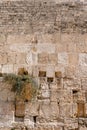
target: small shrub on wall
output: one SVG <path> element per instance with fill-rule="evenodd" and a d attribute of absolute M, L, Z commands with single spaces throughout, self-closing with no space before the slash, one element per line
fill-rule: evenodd
<path fill-rule="evenodd" d="M 38 86 L 37 88 L 37 84 L 34 80 L 33 77 L 29 75 L 27 71 L 23 68 L 19 69 L 17 76 L 16 74 L 4 74 L 4 81 L 7 82 L 12 85 L 12 89 L 11 89 L 14 93 L 15 91 L 16 99 L 18 100 L 22 99 L 23 100 L 30 100 L 36 96 L 37 90 Z"/>

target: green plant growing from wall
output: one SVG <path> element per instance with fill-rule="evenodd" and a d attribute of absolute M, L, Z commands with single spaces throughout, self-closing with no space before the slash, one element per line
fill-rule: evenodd
<path fill-rule="evenodd" d="M 23 99 L 24 100 L 29 100 L 35 97 L 37 92 L 37 87 L 38 89 L 37 84 L 32 76 L 29 75 L 27 71 L 24 70 L 24 68 L 21 68 L 21 72 L 20 70 L 17 75 L 15 74 L 5 74 L 3 75 L 5 83 L 6 82 L 7 82 L 12 85 L 11 91 L 12 89 L 13 93 L 14 91 L 16 95 L 16 98 L 20 98 L 19 97 Z"/>

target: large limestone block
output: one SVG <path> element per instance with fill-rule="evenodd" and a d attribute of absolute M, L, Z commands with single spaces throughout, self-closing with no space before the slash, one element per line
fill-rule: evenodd
<path fill-rule="evenodd" d="M 30 35 L 26 35 L 22 34 L 20 35 L 8 35 L 7 40 L 7 44 L 27 44 L 25 43 L 30 44 L 31 44 L 34 39 L 35 36 L 31 34 Z"/>
<path fill-rule="evenodd" d="M 38 63 L 41 64 L 47 64 L 48 62 L 48 54 L 46 53 L 42 53 L 40 54 L 39 52 L 38 57 Z"/>
<path fill-rule="evenodd" d="M 87 66 L 81 65 L 83 66 L 78 66 L 76 70 L 76 76 L 80 78 L 86 78 L 87 76 Z"/>
<path fill-rule="evenodd" d="M 78 102 L 77 105 L 78 106 L 77 109 L 78 109 L 77 112 L 77 116 L 80 117 L 84 117 L 82 118 L 86 117 L 86 116 L 85 103 L 83 102 Z"/>
<path fill-rule="evenodd" d="M 82 92 L 82 90 L 78 92 L 78 98 L 79 102 L 80 100 L 85 102 L 86 101 L 85 96 L 85 91 L 83 90 Z"/>
<path fill-rule="evenodd" d="M 7 55 L 4 51 L 3 53 L 0 53 L 0 64 L 6 64 L 7 62 Z"/>
<path fill-rule="evenodd" d="M 87 118 L 87 103 L 85 103 L 85 112 Z"/>
<path fill-rule="evenodd" d="M 78 54 L 76 53 L 70 53 L 68 54 L 69 60 L 69 64 L 70 66 L 74 66 L 78 65 L 79 57 L 78 59 Z"/>
<path fill-rule="evenodd" d="M 58 53 L 58 64 L 64 65 L 64 66 L 68 65 L 68 61 L 69 63 L 68 58 L 68 54 L 65 52 L 61 52 L 63 53 Z"/>
<path fill-rule="evenodd" d="M 57 102 L 58 98 L 58 92 L 55 90 L 51 90 L 50 95 L 50 99 L 53 103 L 53 101 L 56 102 Z"/>
<path fill-rule="evenodd" d="M 33 117 L 34 116 L 38 116 L 39 112 L 39 102 L 35 101 L 37 102 L 30 102 L 26 104 L 25 109 L 25 116 L 29 116 L 27 117 L 31 116 Z"/>
<path fill-rule="evenodd" d="M 68 103 L 72 102 L 72 94 L 71 90 L 60 90 L 59 89 L 58 94 L 60 94 L 59 101 L 60 99 L 60 103 L 64 103 L 62 102 Z"/>
<path fill-rule="evenodd" d="M 27 52 L 26 59 L 27 64 L 32 65 L 37 65 L 38 61 L 38 57 L 37 54 L 36 54 L 29 52 L 28 54 Z"/>
<path fill-rule="evenodd" d="M 65 51 L 70 52 L 76 52 L 76 47 L 77 39 L 76 35 L 72 34 L 62 34 L 61 37 L 62 50 L 64 51 L 65 48 Z"/>
<path fill-rule="evenodd" d="M 21 53 L 25 53 L 30 51 L 31 49 L 31 45 L 25 44 L 18 44 L 17 43 L 9 45 L 9 50 L 13 52 Z"/>
<path fill-rule="evenodd" d="M 50 86 L 51 91 L 54 90 L 52 91 L 57 91 L 59 87 L 58 85 L 57 87 L 57 83 L 54 83 L 50 84 Z"/>
<path fill-rule="evenodd" d="M 6 43 L 6 36 L 4 35 L 0 35 L 0 45 L 2 45 Z"/>
<path fill-rule="evenodd" d="M 59 116 L 59 107 L 57 102 L 51 102 L 51 113 L 52 111 L 51 116 L 52 119 L 56 119 L 57 120 Z"/>
<path fill-rule="evenodd" d="M 81 78 L 81 85 L 83 90 L 87 90 L 87 78 L 83 78 L 82 80 Z"/>
<path fill-rule="evenodd" d="M 53 64 L 53 65 L 57 64 L 57 54 L 53 53 L 54 54 L 49 54 L 49 64 Z"/>
<path fill-rule="evenodd" d="M 17 53 L 15 58 L 16 64 L 26 64 L 26 53 Z"/>
<path fill-rule="evenodd" d="M 38 97 L 39 99 L 49 99 L 50 98 L 50 90 L 48 84 L 44 82 L 42 83 L 41 83 L 41 85 L 40 85 L 40 90 L 38 91 L 39 94 L 38 94 Z M 40 81 L 41 82 L 41 81 Z"/>
<path fill-rule="evenodd" d="M 24 117 L 25 113 L 25 106 L 24 102 L 20 101 L 16 101 L 15 112 L 15 116 L 18 117 Z"/>
<path fill-rule="evenodd" d="M 72 113 L 71 117 L 77 117 L 77 106 L 78 108 L 77 103 L 73 103 L 72 106 Z"/>
<path fill-rule="evenodd" d="M 49 90 L 49 85 L 46 83 L 41 83 L 40 87 L 41 89 L 42 90 Z"/>
<path fill-rule="evenodd" d="M 43 43 L 45 44 L 39 43 L 37 45 L 37 52 L 40 53 L 50 53 L 48 54 L 53 53 L 55 53 L 55 48 L 56 50 L 55 45 L 56 44 L 50 44 L 52 43 L 48 44 L 50 43 Z"/>
<path fill-rule="evenodd" d="M 53 120 L 57 120 L 59 112 L 59 109 L 57 103 L 53 102 L 51 104 L 49 103 L 47 104 L 43 103 L 40 107 L 39 115 L 40 114 L 39 116 L 41 116 L 39 117 L 44 119 L 48 122 L 53 121 Z"/>
<path fill-rule="evenodd" d="M 13 73 L 14 71 L 13 64 L 5 64 L 7 65 L 3 65 L 2 68 L 2 73 Z"/>
<path fill-rule="evenodd" d="M 78 34 L 77 39 L 78 37 L 78 42 L 76 44 L 76 51 L 80 53 L 82 53 L 87 52 L 87 34 L 81 35 L 82 34 Z"/>
<path fill-rule="evenodd" d="M 7 63 L 10 64 L 15 64 L 16 62 L 16 53 L 12 52 L 9 52 L 7 55 Z"/>
<path fill-rule="evenodd" d="M 66 52 L 67 48 L 66 44 L 61 44 L 61 40 L 60 43 L 56 44 L 56 48 L 57 52 L 63 53 L 61 52 Z"/>
<path fill-rule="evenodd" d="M 55 70 L 54 65 L 48 65 L 46 69 L 47 75 L 47 77 L 54 77 L 54 68 Z"/>
<path fill-rule="evenodd" d="M 29 74 L 33 74 L 34 77 L 38 77 L 38 66 L 32 66 L 32 68 L 28 69 L 30 71 Z"/>
<path fill-rule="evenodd" d="M 50 91 L 48 90 L 42 90 L 41 93 L 41 99 L 49 99 L 50 97 Z"/>
<path fill-rule="evenodd" d="M 15 109 L 14 104 L 13 102 L 4 102 L 0 101 L 0 115 L 3 115 L 5 120 L 6 116 L 7 115 L 11 115 L 12 118 L 12 114 L 14 110 Z M 8 116 L 7 117 L 8 119 Z"/>
<path fill-rule="evenodd" d="M 78 120 L 77 119 L 69 118 L 65 118 L 64 121 L 65 125 L 68 129 L 69 130 L 78 130 Z"/>
<path fill-rule="evenodd" d="M 14 101 L 15 97 L 13 92 L 11 92 L 11 85 L 10 85 L 6 83 L 2 83 L 4 82 L 0 83 L 0 101 L 6 102 L 7 101 Z"/>
<path fill-rule="evenodd" d="M 69 89 L 74 90 L 72 89 L 77 90 L 81 90 L 81 82 L 80 78 L 72 78 L 68 79 L 70 78 L 67 78 L 63 79 L 63 84 L 65 89 L 68 89 L 71 90 Z"/>
<path fill-rule="evenodd" d="M 59 108 L 59 113 L 60 117 L 64 117 L 62 118 L 66 117 L 70 118 L 72 114 L 72 104 L 70 103 L 61 103 L 60 101 Z"/>
<path fill-rule="evenodd" d="M 46 44 L 50 43 L 54 43 L 54 36 L 51 34 L 39 34 L 38 39 L 38 43 Z"/>
<path fill-rule="evenodd" d="M 54 33 L 53 36 L 53 43 L 57 44 L 57 45 L 61 43 L 61 33 Z M 59 20 L 59 19 L 58 18 L 58 20 Z M 56 47 L 56 49 L 57 49 L 57 48 Z"/>
<path fill-rule="evenodd" d="M 65 77 L 70 78 L 75 77 L 77 74 L 77 70 L 79 69 L 75 66 L 70 66 L 70 65 L 66 67 L 65 70 Z"/>
<path fill-rule="evenodd" d="M 61 42 L 67 44 L 65 43 L 70 43 L 70 44 L 75 42 L 76 38 L 77 37 L 73 34 L 69 34 L 65 33 L 61 35 Z"/>
<path fill-rule="evenodd" d="M 87 66 L 87 54 L 85 53 L 80 53 L 79 56 L 79 65 L 83 66 Z"/>

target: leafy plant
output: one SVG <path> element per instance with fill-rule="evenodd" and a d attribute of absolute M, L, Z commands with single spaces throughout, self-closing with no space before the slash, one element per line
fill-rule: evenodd
<path fill-rule="evenodd" d="M 29 97 L 30 96 L 30 98 L 32 98 L 36 95 L 37 91 L 37 84 L 34 80 L 33 77 L 27 74 L 28 75 L 24 74 L 21 73 L 21 75 L 11 74 L 5 74 L 4 77 L 4 81 L 5 81 L 12 85 L 12 89 L 11 89 L 14 93 L 15 91 L 16 96 L 19 97 L 19 96 L 24 99 L 26 100 L 27 97 L 28 97 L 29 100 Z M 29 95 L 29 96 L 27 96 L 26 95 L 26 94 Z"/>

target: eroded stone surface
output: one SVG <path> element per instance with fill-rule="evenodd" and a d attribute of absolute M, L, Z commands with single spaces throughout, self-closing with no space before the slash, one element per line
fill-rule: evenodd
<path fill-rule="evenodd" d="M 15 96 L 13 92 L 11 92 L 11 86 L 3 82 L 1 77 L 0 80 L 0 129 L 3 130 L 43 130 L 41 129 L 48 130 L 86 130 L 87 128 L 87 74 L 87 4 L 86 0 L 50 0 L 5 0 L 1 0 L 0 3 L 0 73 L 18 73 L 18 69 L 24 67 L 35 79 L 40 89 L 39 90 L 36 99 L 31 102 L 26 100 L 23 104 L 17 103 L 15 108 Z M 41 72 L 45 71 L 45 75 L 40 75 L 40 71 Z"/>

